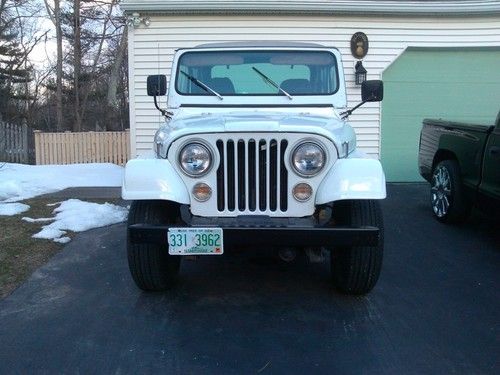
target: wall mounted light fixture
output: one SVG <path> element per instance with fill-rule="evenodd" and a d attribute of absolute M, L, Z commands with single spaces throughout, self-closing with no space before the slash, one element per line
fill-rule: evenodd
<path fill-rule="evenodd" d="M 146 25 L 144 26 L 148 26 L 152 23 L 149 17 L 143 17 L 138 13 L 134 13 L 128 17 L 127 22 L 129 27 L 132 27 L 137 28 L 142 24 Z"/>
<path fill-rule="evenodd" d="M 356 85 L 361 85 L 367 78 L 367 71 L 362 64 L 362 61 L 358 61 L 355 66 L 355 81 Z"/>

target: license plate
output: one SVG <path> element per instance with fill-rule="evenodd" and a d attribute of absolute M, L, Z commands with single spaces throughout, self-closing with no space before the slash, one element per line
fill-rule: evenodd
<path fill-rule="evenodd" d="M 219 255 L 223 254 L 223 230 L 220 228 L 169 228 L 168 233 L 168 239 L 169 255 Z"/>

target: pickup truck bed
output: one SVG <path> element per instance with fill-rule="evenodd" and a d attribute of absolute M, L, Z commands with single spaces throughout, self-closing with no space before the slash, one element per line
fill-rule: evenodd
<path fill-rule="evenodd" d="M 481 162 L 480 159 L 484 151 L 484 147 L 489 133 L 494 129 L 494 125 L 472 124 L 457 122 L 432 119 L 424 119 L 423 124 L 420 141 L 419 162 L 419 169 L 420 173 L 426 180 L 430 182 L 433 168 L 437 163 L 453 153 L 463 167 L 467 169 Z M 472 175 L 466 177 L 464 183 L 471 183 L 478 178 L 478 173 L 472 173 Z"/>
<path fill-rule="evenodd" d="M 466 218 L 471 206 L 497 207 L 500 200 L 500 113 L 493 125 L 475 124 L 429 119 L 424 119 L 420 139 L 418 163 L 420 174 L 431 183 L 431 201 L 434 212 L 439 220 L 445 222 L 459 222 Z"/>

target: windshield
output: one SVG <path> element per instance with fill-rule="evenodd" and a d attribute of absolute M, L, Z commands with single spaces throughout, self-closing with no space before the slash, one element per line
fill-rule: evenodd
<path fill-rule="evenodd" d="M 190 95 L 253 96 L 267 95 L 271 96 L 318 95 L 333 95 L 338 89 L 338 75 L 336 59 L 332 53 L 324 51 L 234 51 L 196 52 L 185 52 L 179 59 L 176 83 L 176 89 L 179 94 Z"/>

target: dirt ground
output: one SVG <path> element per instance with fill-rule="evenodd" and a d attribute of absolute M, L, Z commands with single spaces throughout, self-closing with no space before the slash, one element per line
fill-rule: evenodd
<path fill-rule="evenodd" d="M 22 220 L 23 217 L 40 218 L 54 217 L 53 210 L 58 206 L 47 206 L 61 201 L 55 197 L 52 198 L 40 197 L 27 200 L 22 202 L 30 206 L 29 211 L 13 216 L 0 216 L 0 226 L 1 230 L 0 241 L 0 299 L 5 297 L 11 293 L 38 268 L 47 262 L 53 255 L 62 250 L 63 246 L 50 240 L 38 239 L 32 238 L 32 235 L 41 230 L 41 227 L 48 223 L 30 223 Z M 101 203 L 111 200 L 97 199 L 92 199 L 93 202 Z M 74 233 L 68 232 L 70 238 L 74 238 Z"/>

